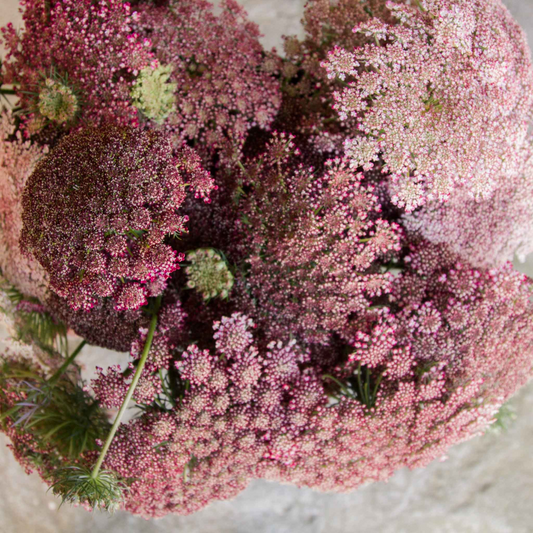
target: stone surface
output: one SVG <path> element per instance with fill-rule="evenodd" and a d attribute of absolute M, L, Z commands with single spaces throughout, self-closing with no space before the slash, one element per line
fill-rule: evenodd
<path fill-rule="evenodd" d="M 215 503 L 197 514 L 186 517 L 171 516 L 157 521 L 148 521 L 122 513 L 111 516 L 88 513 L 82 509 L 65 507 L 58 510 L 58 500 L 51 495 L 36 475 L 26 476 L 5 446 L 7 439 L 0 434 L 0 533 L 169 533 L 179 531 L 197 533 L 369 533 L 533 533 L 533 461 L 530 456 L 533 439 L 533 382 L 511 401 L 519 417 L 509 429 L 501 435 L 488 434 L 457 446 L 451 450 L 448 460 L 434 463 L 424 470 L 398 472 L 389 482 L 369 485 L 351 494 L 322 494 L 310 490 L 257 481 L 233 501 Z M 252 19 L 259 23 L 264 35 L 264 46 L 281 48 L 281 35 L 297 33 L 304 0 L 242 0 Z M 126 361 L 126 356 L 91 348 L 83 351 L 83 360 L 87 368 L 85 375 L 89 379 L 92 367 Z M 507 0 L 507 4 L 519 22 L 526 28 L 533 44 L 533 0 Z M 10 21 L 19 26 L 18 0 L 0 0 L 0 27 Z M 518 267 L 533 276 L 533 257 L 527 264 Z"/>

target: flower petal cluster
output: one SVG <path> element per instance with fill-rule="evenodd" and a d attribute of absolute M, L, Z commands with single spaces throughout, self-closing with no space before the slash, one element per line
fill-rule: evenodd
<path fill-rule="evenodd" d="M 291 168 L 294 161 L 293 152 L 297 151 L 291 136 L 276 134 L 265 152 L 248 165 L 246 178 L 255 189 L 244 202 L 245 230 L 251 232 L 253 246 L 249 258 L 250 270 L 246 279 L 246 285 L 256 302 L 255 313 L 261 317 L 261 325 L 268 330 L 288 337 L 297 333 L 307 342 L 328 343 L 332 333 L 342 334 L 353 313 L 364 312 L 373 297 L 386 293 L 390 289 L 391 275 L 379 271 L 378 262 L 385 261 L 400 249 L 400 229 L 397 224 L 388 222 L 380 217 L 381 208 L 372 185 L 363 184 L 364 175 L 352 169 L 342 160 L 328 161 L 322 174 L 302 165 Z"/>
<path fill-rule="evenodd" d="M 54 0 L 44 2 L 40 0 L 22 0 L 24 29 L 20 35 L 11 24 L 2 29 L 4 43 L 8 50 L 5 66 L 6 70 L 5 83 L 15 83 L 22 108 L 39 116 L 34 117 L 38 127 L 43 117 L 50 118 L 50 106 L 42 104 L 49 99 L 50 86 L 47 80 L 51 72 L 62 78 L 67 78 L 70 85 L 83 95 L 83 102 L 77 102 L 80 106 L 79 117 L 83 123 L 95 124 L 110 120 L 122 124 L 137 124 L 137 108 L 132 104 L 130 93 L 136 75 L 155 61 L 150 50 L 150 42 L 139 37 L 132 29 L 136 16 L 127 3 L 117 0 Z M 70 102 L 69 109 L 73 109 L 72 95 L 65 95 Z M 51 120 L 61 123 L 56 114 Z"/>
<path fill-rule="evenodd" d="M 0 112 L 0 313 L 14 333 L 0 373 L 0 426 L 12 440 L 15 457 L 29 471 L 34 469 L 68 502 L 84 501 L 87 507 L 119 507 L 146 517 L 193 513 L 213 501 L 235 497 L 254 477 L 330 491 L 349 491 L 369 481 L 385 480 L 399 469 L 420 467 L 446 454 L 450 446 L 482 433 L 495 419 L 502 404 L 533 375 L 533 284 L 505 260 L 533 249 L 533 147 L 528 127 L 533 107 L 533 70 L 523 34 L 499 0 L 425 0 L 393 3 L 382 0 L 310 0 L 305 10 L 305 39 L 286 39 L 287 59 L 261 49 L 258 31 L 234 0 L 223 0 L 219 16 L 205 0 L 135 0 L 137 14 L 119 0 L 24 0 L 26 32 L 18 36 L 11 27 L 3 31 L 10 48 L 6 81 L 18 84 L 23 113 Z M 127 366 L 99 368 L 89 386 L 83 387 L 73 361 L 85 343 L 66 356 L 66 330 L 72 329 L 87 342 L 131 354 Z M 134 399 L 137 415 L 124 423 L 126 400 Z M 111 433 L 105 409 L 120 409 Z"/>
<path fill-rule="evenodd" d="M 23 198 L 24 222 L 21 239 L 24 247 L 34 255 L 48 273 L 52 290 L 65 299 L 74 310 L 93 308 L 101 298 L 113 298 L 115 310 L 137 309 L 146 303 L 148 296 L 156 296 L 161 293 L 165 282 L 183 258 L 164 243 L 165 235 L 184 232 L 187 218 L 177 212 L 185 197 L 185 177 L 178 169 L 179 163 L 169 143 L 162 134 L 128 127 L 106 126 L 83 130 L 65 137 L 47 157 L 41 161 L 27 183 Z"/>
<path fill-rule="evenodd" d="M 481 271 L 457 262 L 457 256 L 424 240 L 412 239 L 404 270 L 392 295 L 396 312 L 383 311 L 354 335 L 349 356 L 331 363 L 328 372 L 308 365 L 313 356 L 295 343 L 272 342 L 260 350 L 250 330 L 255 324 L 239 313 L 215 323 L 216 350 L 190 345 L 175 363 L 183 389 L 179 401 L 166 411 L 149 410 L 120 429 L 105 465 L 125 477 L 135 478 L 125 508 L 142 516 L 162 516 L 170 510 L 183 515 L 194 512 L 213 500 L 234 497 L 255 476 L 326 490 L 349 490 L 371 480 L 384 480 L 401 467 L 419 467 L 444 454 L 449 446 L 481 432 L 492 421 L 501 404 L 530 377 L 533 348 L 533 309 L 530 302 L 531 284 L 508 265 L 495 271 Z M 112 369 L 109 374 L 107 399 L 112 398 L 117 373 Z"/>
<path fill-rule="evenodd" d="M 22 226 L 22 194 L 27 181 L 39 160 L 47 153 L 48 149 L 32 143 L 24 137 L 20 130 L 16 127 L 14 118 L 11 112 L 2 111 L 0 115 L 0 270 L 3 276 L 20 291 L 27 296 L 37 298 L 44 301 L 48 291 L 48 277 L 46 272 L 36 260 L 23 254 L 20 249 L 19 242 Z"/>
<path fill-rule="evenodd" d="M 280 128 L 308 138 L 315 152 L 339 155 L 343 153 L 343 144 L 348 134 L 357 129 L 357 120 L 351 117 L 340 120 L 337 112 L 333 109 L 334 93 L 343 89 L 344 84 L 341 80 L 329 77 L 322 65 L 328 58 L 328 53 L 332 48 L 337 47 L 347 51 L 343 56 L 350 62 L 350 51 L 365 44 L 367 40 L 364 35 L 352 31 L 356 25 L 374 20 L 378 20 L 393 25 L 396 21 L 386 6 L 386 0 L 367 0 L 363 2 L 356 0 L 310 0 L 305 4 L 303 21 L 304 39 L 293 36 L 285 38 L 284 49 L 286 58 L 282 63 L 280 70 L 284 80 L 283 89 L 282 115 L 288 115 Z"/>
<path fill-rule="evenodd" d="M 248 131 L 253 126 L 267 128 L 273 120 L 280 103 L 278 83 L 266 69 L 263 49 L 258 39 L 260 34 L 256 25 L 247 20 L 245 12 L 234 0 L 224 0 L 221 4 L 222 12 L 216 17 L 212 12 L 212 5 L 204 0 L 173 0 L 168 7 L 157 7 L 150 3 L 144 3 L 138 6 L 139 19 L 137 31 L 151 40 L 157 58 L 161 64 L 172 66 L 171 80 L 176 86 L 176 112 L 169 116 L 164 125 L 180 145 L 186 139 L 195 141 L 195 146 L 200 152 L 210 154 L 216 149 L 221 149 L 229 157 L 240 151 Z"/>
<path fill-rule="evenodd" d="M 393 26 L 377 20 L 356 25 L 354 29 L 368 38 L 368 43 L 352 51 L 337 47 L 330 51 L 328 60 L 324 64 L 329 76 L 346 81 L 346 87 L 335 94 L 335 106 L 342 119 L 352 117 L 358 121 L 357 129 L 345 142 L 344 147 L 353 167 L 369 168 L 380 159 L 384 162 L 383 171 L 390 173 L 392 201 L 409 212 L 431 200 L 444 201 L 457 186 L 463 186 L 465 193 L 474 198 L 488 198 L 496 188 L 495 176 L 515 176 L 520 165 L 519 154 L 527 132 L 533 99 L 533 69 L 525 35 L 499 0 L 426 0 L 414 6 L 387 3 L 400 23 Z"/>
<path fill-rule="evenodd" d="M 232 498 L 244 489 L 262 461 L 291 461 L 290 433 L 304 431 L 295 427 L 288 411 L 284 412 L 282 404 L 301 398 L 300 412 L 307 413 L 326 400 L 318 387 L 316 396 L 309 395 L 314 383 L 298 366 L 301 355 L 295 344 L 271 347 L 268 360 L 260 357 L 249 329 L 253 327 L 251 320 L 239 313 L 214 324 L 215 331 L 225 330 L 224 336 L 218 338 L 216 350 L 205 349 L 191 344 L 175 363 L 183 388 L 182 396 L 171 409 L 161 412 L 150 410 L 120 428 L 106 459 L 106 467 L 127 478 L 135 478 L 127 495 L 125 508 L 134 513 L 149 517 L 161 517 L 170 511 L 180 514 L 192 513 L 214 500 Z M 283 351 L 289 372 L 278 374 L 275 353 Z M 237 345 L 230 340 L 236 338 L 245 340 Z M 290 383 L 294 388 L 292 395 L 287 392 Z"/>

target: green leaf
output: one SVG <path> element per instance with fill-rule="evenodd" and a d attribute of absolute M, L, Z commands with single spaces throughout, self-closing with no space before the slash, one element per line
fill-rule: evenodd
<path fill-rule="evenodd" d="M 94 510 L 105 510 L 112 513 L 120 507 L 124 500 L 124 494 L 127 488 L 124 482 L 120 481 L 114 472 L 107 470 L 102 470 L 94 476 L 89 468 L 81 466 L 68 466 L 55 470 L 54 475 L 54 481 L 50 488 L 54 494 L 62 498 L 62 504 L 66 502 L 72 504 L 87 504 Z"/>

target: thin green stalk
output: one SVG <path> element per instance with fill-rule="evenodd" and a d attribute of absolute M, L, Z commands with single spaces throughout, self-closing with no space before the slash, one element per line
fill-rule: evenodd
<path fill-rule="evenodd" d="M 148 357 L 152 343 L 157 323 L 157 311 L 152 315 L 148 334 L 141 357 L 132 381 L 129 387 L 125 398 L 121 405 L 121 406 L 97 461 L 91 473 L 91 478 L 96 479 L 112 441 L 126 410 L 128 404 L 132 397 Z"/>
<path fill-rule="evenodd" d="M 0 94 L 7 95 L 15 95 L 18 93 L 13 89 L 0 88 Z"/>
<path fill-rule="evenodd" d="M 44 0 L 44 10 L 47 24 L 48 23 L 49 23 L 51 19 L 51 0 Z"/>
<path fill-rule="evenodd" d="M 358 395 L 362 400 L 362 389 L 361 370 L 361 363 L 359 360 L 357 376 L 358 388 Z"/>
<path fill-rule="evenodd" d="M 52 385 L 58 380 L 68 367 L 74 360 L 81 351 L 86 344 L 86 340 L 83 340 L 72 353 L 64 362 L 61 366 L 48 381 L 49 384 Z"/>
<path fill-rule="evenodd" d="M 345 394 L 351 398 L 353 398 L 353 394 L 351 392 L 343 383 L 333 376 L 329 374 L 325 374 L 321 377 L 324 379 L 329 379 L 336 383 L 341 389 Z"/>

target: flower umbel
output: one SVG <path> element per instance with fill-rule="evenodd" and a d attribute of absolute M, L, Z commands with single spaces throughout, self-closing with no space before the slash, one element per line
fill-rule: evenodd
<path fill-rule="evenodd" d="M 227 298 L 234 282 L 234 278 L 225 260 L 220 253 L 212 248 L 195 250 L 187 254 L 186 259 L 191 263 L 185 269 L 188 279 L 187 286 L 200 292 L 205 300 L 216 297 Z"/>
<path fill-rule="evenodd" d="M 47 78 L 39 94 L 39 98 L 38 107 L 40 114 L 52 121 L 59 123 L 64 123 L 70 121 L 76 116 L 79 107 L 77 98 L 74 92 L 68 86 L 50 78 Z"/>
<path fill-rule="evenodd" d="M 176 97 L 174 93 L 178 85 L 169 81 L 172 70 L 172 66 L 168 65 L 161 65 L 155 68 L 147 67 L 141 71 L 132 90 L 131 94 L 134 106 L 136 107 L 148 118 L 161 125 L 167 117 L 174 111 L 176 102 Z"/>
<path fill-rule="evenodd" d="M 99 298 L 112 297 L 117 310 L 136 309 L 145 304 L 148 297 L 160 295 L 166 281 L 184 257 L 163 242 L 166 235 L 184 232 L 188 218 L 177 213 L 185 197 L 185 182 L 178 168 L 179 159 L 175 158 L 170 144 L 161 133 L 111 125 L 100 128 L 90 128 L 67 136 L 38 166 L 28 181 L 23 198 L 23 227 L 21 241 L 24 248 L 31 251 L 49 274 L 51 289 L 66 300 L 73 309 L 89 309 L 95 306 Z"/>

